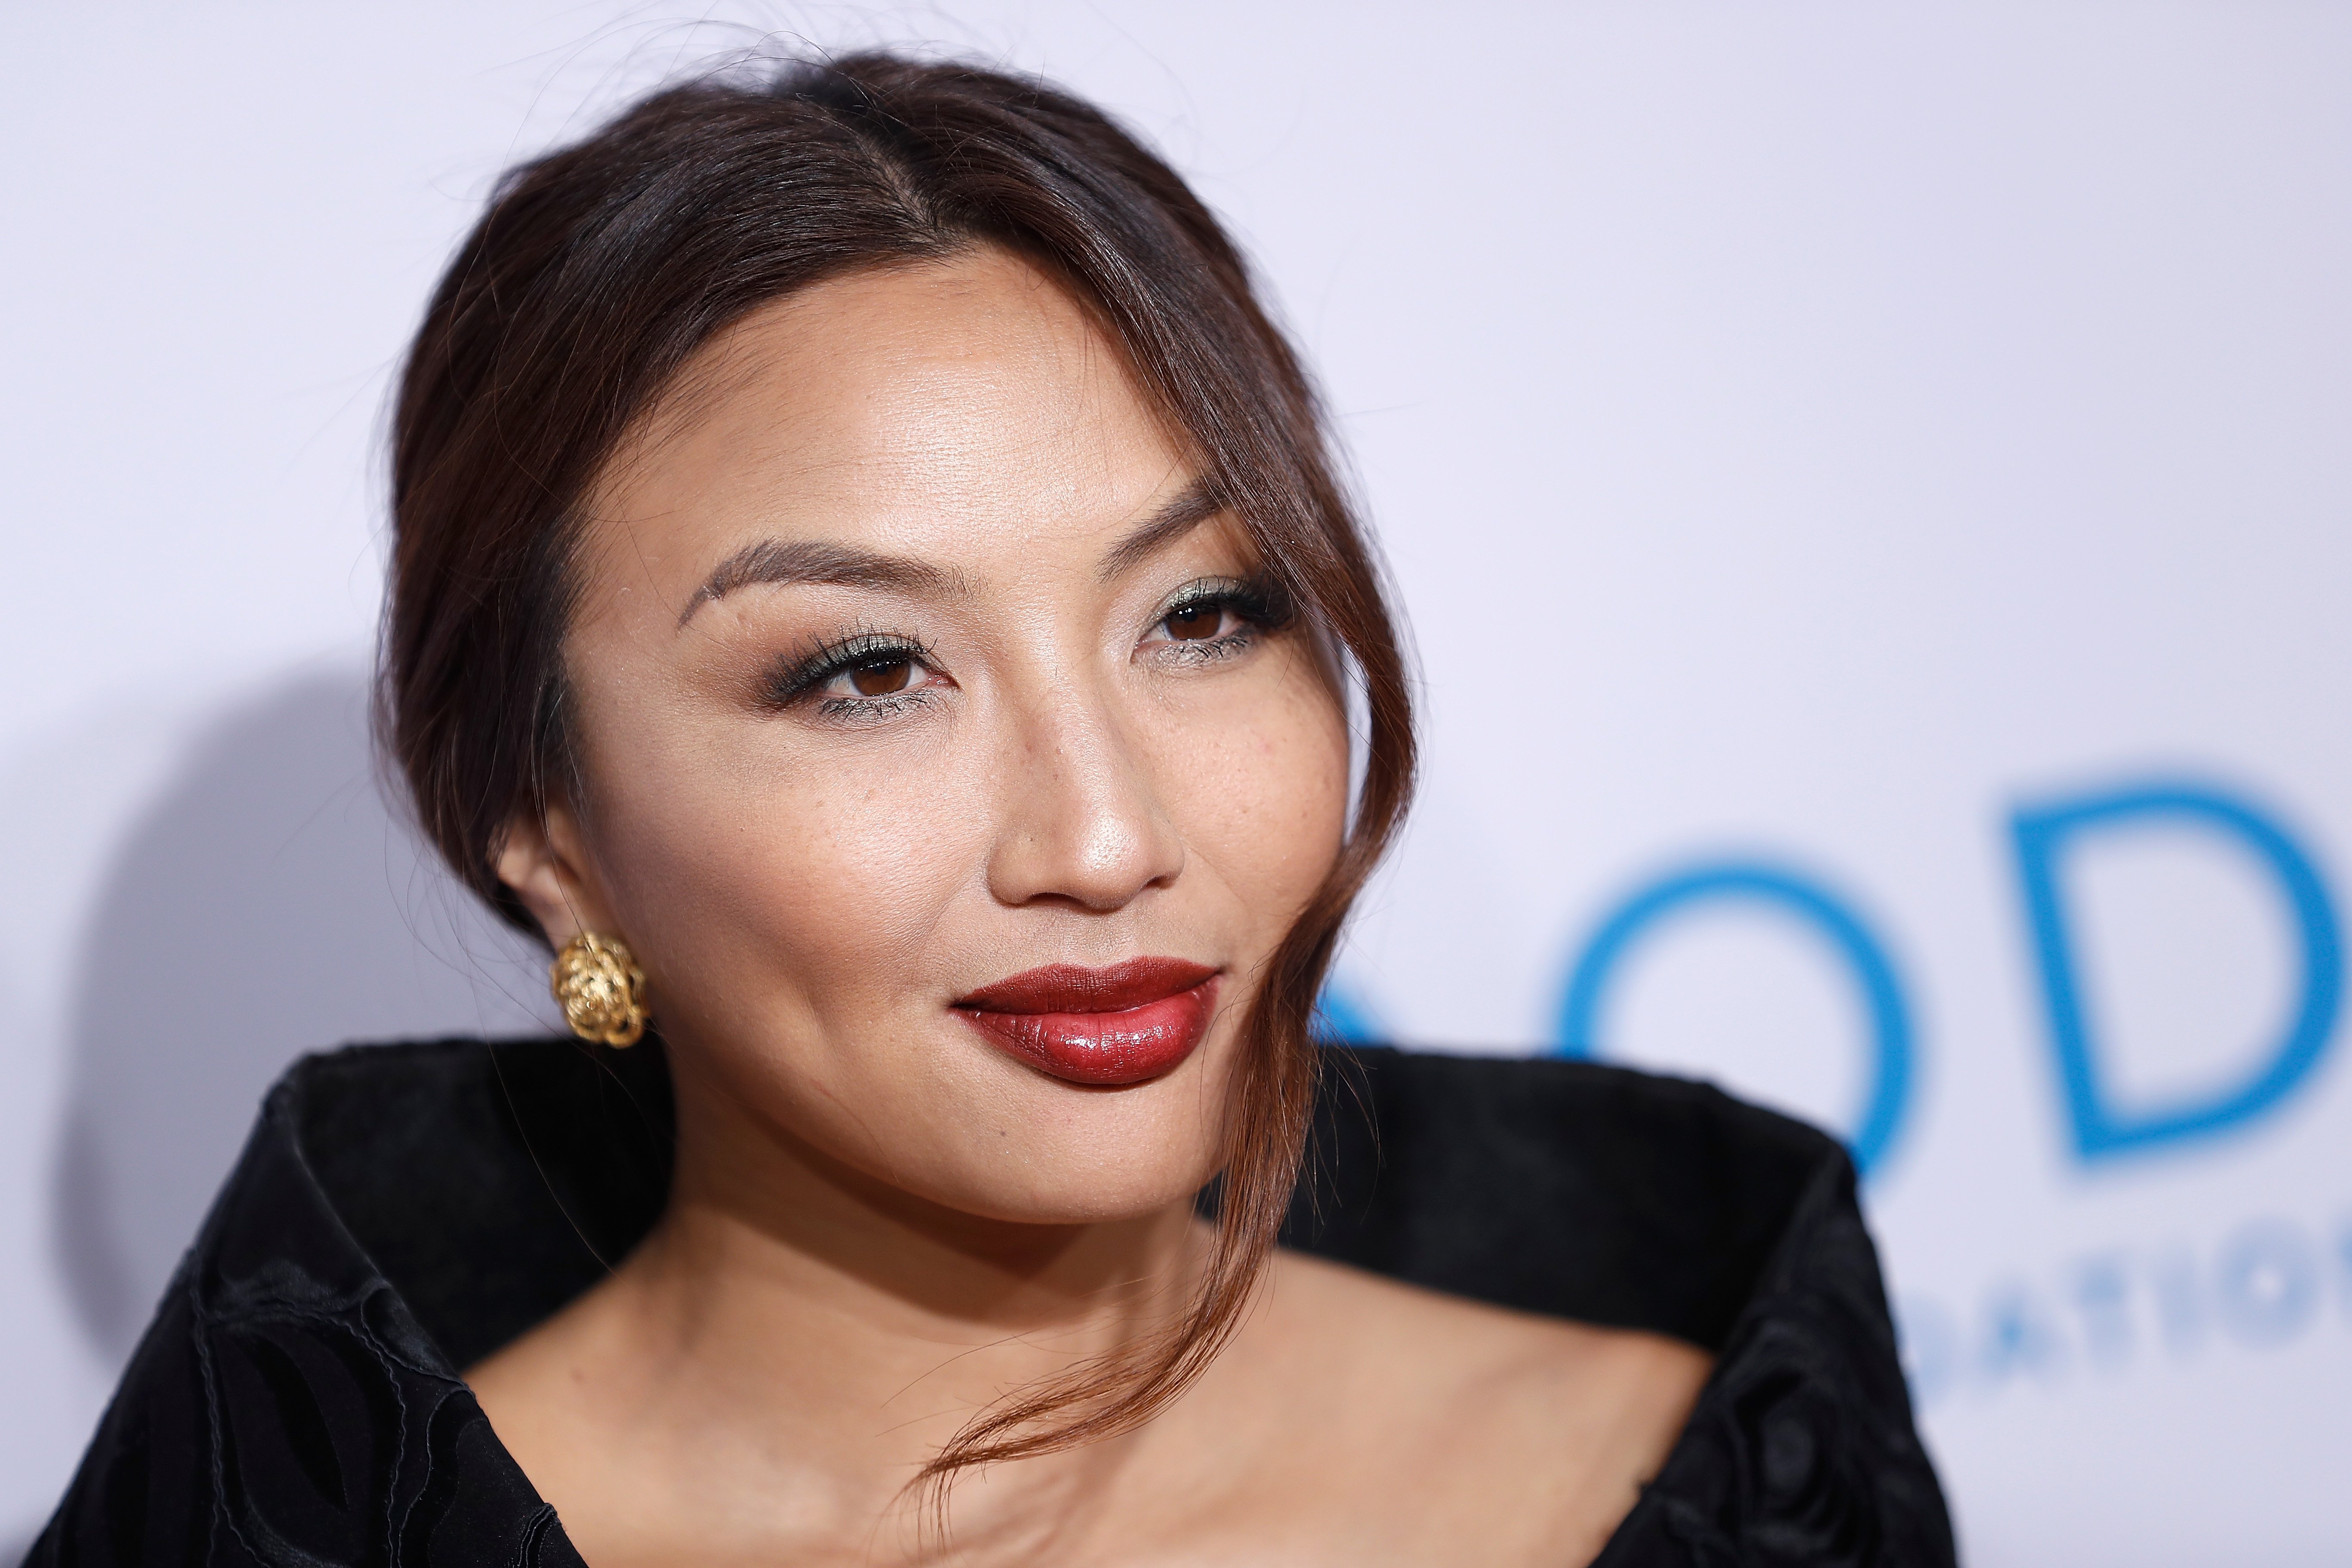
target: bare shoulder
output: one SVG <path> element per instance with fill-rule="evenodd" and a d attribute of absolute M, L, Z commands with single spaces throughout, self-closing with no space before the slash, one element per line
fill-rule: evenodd
<path fill-rule="evenodd" d="M 1278 1255 L 1244 1359 L 1256 1367 L 1261 1391 L 1280 1390 L 1282 1419 L 1298 1423 L 1300 1451 L 1316 1454 L 1335 1510 L 1381 1526 L 1387 1560 L 1445 1561 L 1475 1543 L 1480 1562 L 1581 1563 L 1599 1551 L 1670 1451 L 1713 1364 L 1706 1352 L 1663 1335 L 1584 1324 L 1488 1306 L 1291 1252 Z M 1404 1544 L 1407 1536 L 1427 1537 L 1426 1556 Z"/>
<path fill-rule="evenodd" d="M 1650 1437 L 1659 1458 L 1671 1445 L 1713 1363 L 1706 1352 L 1665 1335 L 1577 1322 L 1495 1307 L 1296 1253 L 1282 1253 L 1275 1265 L 1267 1327 L 1284 1337 L 1307 1332 L 1345 1352 L 1360 1369 L 1381 1368 L 1379 1375 L 1350 1377 L 1351 1386 L 1386 1398 L 1466 1405 L 1497 1415 L 1512 1405 L 1528 1406 L 1619 1443 Z"/>
<path fill-rule="evenodd" d="M 512 1342 L 465 1371 L 464 1377 L 501 1443 L 544 1496 L 564 1506 L 568 1523 L 578 1508 L 572 1499 L 593 1496 L 613 1479 L 604 1473 L 614 1448 L 610 1406 L 616 1396 L 625 1399 L 635 1393 L 637 1363 L 615 1335 L 608 1303 L 613 1289 L 609 1279 Z"/>

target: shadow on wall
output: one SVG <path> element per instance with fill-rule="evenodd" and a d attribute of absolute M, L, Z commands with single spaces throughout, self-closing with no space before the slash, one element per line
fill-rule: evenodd
<path fill-rule="evenodd" d="M 102 1353 L 117 1363 L 126 1356 L 243 1142 L 267 1087 L 296 1055 L 359 1038 L 546 1029 L 545 957 L 499 925 L 425 853 L 381 800 L 367 737 L 365 678 L 349 671 L 294 679 L 236 711 L 202 734 L 158 799 L 127 836 L 104 881 L 80 955 L 70 1030 L 71 1070 L 53 1208 L 60 1266 L 81 1320 Z"/>

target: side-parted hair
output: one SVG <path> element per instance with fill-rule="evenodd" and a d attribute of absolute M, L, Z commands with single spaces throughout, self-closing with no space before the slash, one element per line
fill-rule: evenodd
<path fill-rule="evenodd" d="M 1311 631 L 1341 650 L 1361 693 L 1360 784 L 1339 861 L 1271 959 L 1245 1022 L 1217 1191 L 1215 1245 L 1200 1289 L 1167 1331 L 1015 1394 L 975 1416 L 928 1465 L 923 1480 L 1131 1431 L 1189 1386 L 1236 1329 L 1297 1183 L 1318 1069 L 1310 1016 L 1345 914 L 1403 816 L 1416 763 L 1407 669 L 1374 558 L 1335 473 L 1318 397 L 1293 351 L 1255 297 L 1246 264 L 1218 222 L 1171 169 L 1095 108 L 1037 81 L 976 68 L 871 54 L 735 71 L 656 93 L 582 142 L 509 172 L 437 287 L 398 388 L 393 460 L 394 545 L 379 693 L 381 742 L 405 776 L 419 822 L 458 876 L 519 928 L 537 927 L 493 868 L 509 821 L 541 809 L 570 774 L 564 653 L 587 506 L 601 471 L 696 350 L 753 310 L 824 279 L 999 247 L 1038 264 L 1091 311 Z"/>

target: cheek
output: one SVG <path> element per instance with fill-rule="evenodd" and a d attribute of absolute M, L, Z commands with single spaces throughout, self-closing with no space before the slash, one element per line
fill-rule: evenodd
<path fill-rule="evenodd" d="M 932 765 L 901 747 L 866 767 L 835 756 L 820 769 L 758 729 L 716 751 L 684 745 L 667 757 L 641 748 L 630 758 L 600 759 L 607 868 L 616 904 L 645 928 L 643 955 L 673 1000 L 711 1025 L 772 1027 L 782 1015 L 814 1021 L 869 1007 L 879 994 L 919 984 L 940 921 L 982 862 L 985 814 L 963 797 L 965 770 Z"/>
<path fill-rule="evenodd" d="M 1344 833 L 1349 774 L 1346 731 L 1334 705 L 1309 672 L 1298 670 L 1277 684 L 1231 722 L 1175 738 L 1164 773 L 1171 813 L 1179 820 L 1191 852 L 1202 858 L 1245 910 L 1266 946 L 1278 938 L 1331 869 Z"/>

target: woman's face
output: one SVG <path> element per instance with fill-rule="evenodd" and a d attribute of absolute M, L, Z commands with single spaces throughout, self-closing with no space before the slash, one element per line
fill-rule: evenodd
<path fill-rule="evenodd" d="M 767 308 L 705 351 L 598 490 L 567 660 L 584 799 L 513 834 L 499 868 L 561 942 L 581 928 L 622 937 L 636 952 L 686 1095 L 700 1088 L 738 1124 L 957 1210 L 1000 1219 L 1062 1224 L 1133 1215 L 1181 1200 L 1213 1173 L 1240 1022 L 1265 963 L 1332 864 L 1343 834 L 1348 766 L 1344 722 L 1307 632 L 1286 625 L 1242 539 L 1137 393 L 1120 354 L 1054 283 L 1005 254 L 980 249 L 950 262 L 842 278 Z"/>

